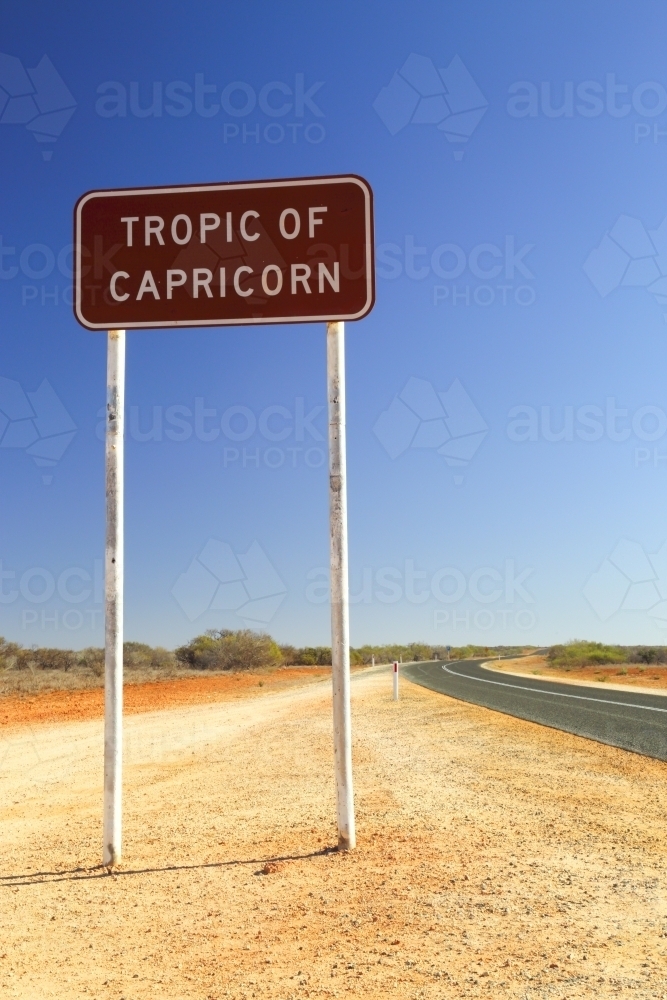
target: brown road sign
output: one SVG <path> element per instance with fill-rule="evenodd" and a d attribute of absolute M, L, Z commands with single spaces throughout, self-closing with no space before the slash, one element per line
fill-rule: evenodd
<path fill-rule="evenodd" d="M 81 196 L 75 208 L 74 310 L 77 320 L 88 329 L 118 329 L 284 323 L 361 319 L 374 305 L 374 271 L 372 193 L 367 181 L 353 175 L 337 176 L 175 187 L 93 191 Z"/>

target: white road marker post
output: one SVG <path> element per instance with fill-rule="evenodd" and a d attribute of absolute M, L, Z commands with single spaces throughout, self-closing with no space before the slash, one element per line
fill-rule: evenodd
<path fill-rule="evenodd" d="M 105 714 L 104 739 L 103 865 L 110 866 L 117 864 L 121 856 L 122 822 L 122 722 L 123 700 L 123 631 L 124 459 L 125 334 L 125 330 L 109 330 L 107 361 L 106 451 L 106 532 L 105 555 Z"/>
<path fill-rule="evenodd" d="M 398 661 L 393 661 L 393 700 L 398 702 L 399 698 L 399 666 Z"/>
<path fill-rule="evenodd" d="M 352 769 L 351 736 L 348 566 L 346 464 L 345 365 L 344 322 L 327 322 L 327 377 L 329 432 L 330 568 L 331 615 L 332 629 L 332 666 L 334 750 L 337 804 L 338 850 L 350 850 L 356 846 Z"/>

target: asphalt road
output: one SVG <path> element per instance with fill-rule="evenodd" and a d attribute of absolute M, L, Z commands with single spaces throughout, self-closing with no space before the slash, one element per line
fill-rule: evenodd
<path fill-rule="evenodd" d="M 636 692 L 601 689 L 495 673 L 480 666 L 489 659 L 413 664 L 404 666 L 403 674 L 409 679 L 423 686 L 461 700 L 658 759 L 667 761 L 667 697 Z"/>

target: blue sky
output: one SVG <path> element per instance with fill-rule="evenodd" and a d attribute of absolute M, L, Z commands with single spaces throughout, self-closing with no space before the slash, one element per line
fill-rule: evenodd
<path fill-rule="evenodd" d="M 100 576 L 104 526 L 103 446 L 97 431 L 105 394 L 105 335 L 80 329 L 68 304 L 72 208 L 86 189 L 355 172 L 374 188 L 378 257 L 377 304 L 368 318 L 347 325 L 349 515 L 353 642 L 547 643 L 581 637 L 624 642 L 663 643 L 667 618 L 667 397 L 667 251 L 665 169 L 667 154 L 667 27 L 660 3 L 398 3 L 184 4 L 51 5 L 27 2 L 4 5 L 2 38 L 0 266 L 0 560 L 0 634 L 29 645 L 83 646 L 102 643 Z M 127 364 L 126 529 L 126 637 L 171 647 L 210 627 L 264 627 L 283 642 L 328 644 L 325 336 L 322 325 L 129 332 Z M 236 561 L 240 587 L 236 610 L 215 610 L 214 552 Z M 258 104 L 245 115 L 239 83 L 256 95 L 274 80 L 285 85 L 285 114 L 271 117 Z M 253 601 L 266 598 L 261 622 Z"/>

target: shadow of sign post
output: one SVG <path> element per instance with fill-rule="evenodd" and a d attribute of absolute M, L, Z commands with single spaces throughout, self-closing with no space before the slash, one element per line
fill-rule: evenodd
<path fill-rule="evenodd" d="M 75 207 L 74 309 L 77 320 L 87 329 L 108 331 L 106 446 L 105 649 L 105 712 L 103 865 L 115 865 L 121 857 L 122 827 L 123 477 L 125 334 L 127 329 L 326 322 L 327 338 L 331 599 L 334 744 L 339 849 L 352 849 L 356 843 L 351 752 L 345 397 L 344 321 L 362 319 L 374 306 L 373 196 L 368 182 L 354 175 L 337 176 L 180 187 L 93 191 L 81 196 Z"/>

